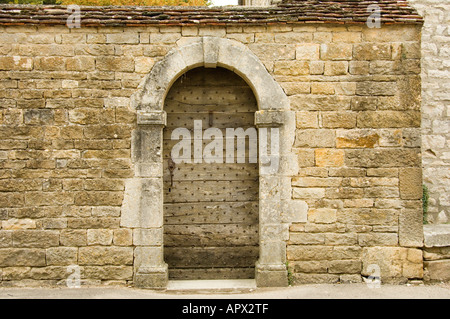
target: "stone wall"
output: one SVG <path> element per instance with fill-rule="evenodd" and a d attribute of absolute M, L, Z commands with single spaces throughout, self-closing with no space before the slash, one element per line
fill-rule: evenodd
<path fill-rule="evenodd" d="M 430 196 L 427 220 L 431 223 L 442 224 L 450 221 L 450 190 L 449 133 L 450 107 L 449 100 L 450 76 L 449 72 L 450 62 L 450 48 L 449 43 L 450 39 L 449 18 L 450 5 L 447 1 L 435 0 L 409 0 L 410 4 L 424 17 L 425 22 L 422 31 L 422 129 L 423 167 L 424 184 L 428 187 Z"/>
<path fill-rule="evenodd" d="M 428 282 L 433 282 L 450 281 L 450 225 L 425 225 L 424 230 L 424 279 Z"/>
<path fill-rule="evenodd" d="M 298 172 L 292 180 L 292 199 L 304 202 L 305 221 L 291 224 L 284 234 L 287 245 L 287 260 L 294 284 L 317 282 L 358 282 L 370 274 L 371 265 L 379 265 L 383 281 L 401 282 L 422 276 L 422 236 L 420 122 L 420 26 L 386 26 L 378 30 L 355 25 L 344 26 L 325 25 L 285 26 L 177 27 L 109 27 L 70 29 L 63 27 L 2 27 L 0 35 L 0 99 L 0 273 L 2 285 L 65 284 L 69 265 L 78 265 L 83 281 L 95 284 L 127 284 L 133 280 L 133 266 L 136 241 L 143 238 L 132 228 L 121 225 L 121 214 L 126 180 L 132 176 L 131 137 L 136 125 L 136 111 L 131 107 L 130 99 L 146 75 L 172 48 L 189 43 L 194 37 L 209 36 L 231 39 L 244 44 L 262 61 L 269 72 L 284 90 L 296 115 L 296 131 L 293 151 L 298 155 Z"/>

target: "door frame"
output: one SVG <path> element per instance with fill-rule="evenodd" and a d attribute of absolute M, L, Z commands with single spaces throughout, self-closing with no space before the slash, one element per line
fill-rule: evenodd
<path fill-rule="evenodd" d="M 212 68 L 221 67 L 231 70 L 243 78 L 252 89 L 257 101 L 258 110 L 255 114 L 255 123 L 260 137 L 261 130 L 277 129 L 279 133 L 279 154 L 272 154 L 279 163 L 275 171 L 269 170 L 259 161 L 259 259 L 255 266 L 255 277 L 257 286 L 262 287 L 286 286 L 288 284 L 286 262 L 286 241 L 289 235 L 289 224 L 294 221 L 305 223 L 307 208 L 306 202 L 292 199 L 291 177 L 298 173 L 298 164 L 297 155 L 291 151 L 295 136 L 295 112 L 290 111 L 289 100 L 283 90 L 249 48 L 237 41 L 214 37 L 191 38 L 188 44 L 174 48 L 160 61 L 156 63 L 140 85 L 138 92 L 132 96 L 131 103 L 137 114 L 136 127 L 132 135 L 132 157 L 134 176 L 126 181 L 125 194 L 122 207 L 121 226 L 133 228 L 134 262 L 134 285 L 141 288 L 164 289 L 168 282 L 168 267 L 163 257 L 163 129 L 166 124 L 166 114 L 164 110 L 164 100 L 173 83 L 188 70 L 198 67 Z"/>

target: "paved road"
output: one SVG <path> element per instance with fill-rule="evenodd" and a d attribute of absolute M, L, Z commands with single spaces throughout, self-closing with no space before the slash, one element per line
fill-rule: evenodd
<path fill-rule="evenodd" d="M 164 299 L 194 299 L 198 298 L 215 299 L 323 299 L 362 299 L 387 299 L 393 299 L 400 298 L 405 299 L 426 298 L 441 299 L 450 299 L 450 283 L 445 284 L 425 285 L 383 285 L 379 288 L 369 288 L 364 284 L 336 284 L 306 285 L 284 288 L 261 288 L 239 291 L 218 292 L 192 291 L 187 292 L 175 291 L 157 291 L 115 287 L 70 288 L 0 288 L 0 299 L 32 299 L 36 298 L 53 299 Z"/>

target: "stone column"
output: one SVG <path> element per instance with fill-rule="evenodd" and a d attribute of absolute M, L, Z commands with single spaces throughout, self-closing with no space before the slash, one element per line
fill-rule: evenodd
<path fill-rule="evenodd" d="M 143 288 L 161 289 L 167 287 L 168 277 L 168 267 L 163 258 L 163 194 L 162 139 L 163 129 L 166 124 L 166 115 L 164 111 L 139 111 L 137 117 L 138 126 L 133 135 L 133 158 L 135 165 L 135 176 L 133 180 L 138 196 L 134 199 L 139 203 L 134 207 L 139 211 L 135 216 L 133 234 L 133 242 L 135 246 L 134 259 L 135 274 L 134 278 L 135 286 Z"/>
<path fill-rule="evenodd" d="M 256 264 L 256 273 L 255 275 L 257 286 L 262 287 L 274 287 L 287 286 L 288 282 L 286 264 L 286 245 L 283 239 L 283 227 L 281 223 L 283 190 L 281 173 L 280 168 L 280 143 L 279 139 L 280 128 L 284 123 L 284 111 L 277 111 L 263 110 L 255 113 L 255 124 L 259 131 L 258 143 L 259 147 L 259 234 L 260 238 L 259 242 L 260 250 L 259 260 Z M 277 143 L 278 147 L 272 147 L 274 143 Z M 264 155 L 269 155 L 265 159 Z"/>

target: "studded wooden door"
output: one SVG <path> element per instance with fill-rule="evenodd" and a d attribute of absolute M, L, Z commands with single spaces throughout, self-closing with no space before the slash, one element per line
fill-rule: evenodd
<path fill-rule="evenodd" d="M 250 87 L 235 73 L 222 68 L 213 69 L 197 68 L 186 73 L 174 83 L 166 98 L 164 108 L 167 113 L 167 125 L 164 132 L 164 258 L 169 267 L 169 279 L 235 279 L 254 278 L 254 267 L 258 257 L 258 198 L 259 188 L 257 163 L 249 163 L 249 147 L 250 139 L 246 139 L 246 158 L 244 163 L 238 163 L 236 150 L 234 163 L 225 163 L 225 150 L 226 142 L 223 143 L 223 163 L 194 163 L 194 136 L 194 120 L 201 120 L 203 132 L 208 128 L 214 127 L 221 130 L 225 142 L 226 128 L 245 128 L 254 127 L 254 113 L 257 109 L 256 100 Z M 172 163 L 171 158 L 171 149 L 181 140 L 172 140 L 172 132 L 178 128 L 187 128 L 192 138 L 191 163 Z M 212 138 L 202 140 L 202 147 L 211 142 Z M 234 145 L 235 151 L 238 145 L 235 141 Z"/>

